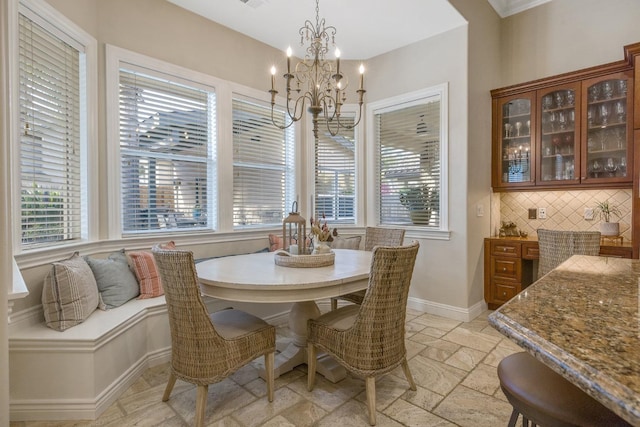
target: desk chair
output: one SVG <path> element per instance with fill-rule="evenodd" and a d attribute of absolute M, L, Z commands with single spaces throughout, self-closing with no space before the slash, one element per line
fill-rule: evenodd
<path fill-rule="evenodd" d="M 582 231 L 569 231 L 537 229 L 539 252 L 539 256 L 538 279 L 575 254 L 599 256 L 600 247 L 600 232 Z"/>
<path fill-rule="evenodd" d="M 534 426 L 539 425 L 545 427 L 571 427 L 575 426 L 592 427 L 600 426 L 604 427 L 631 426 L 607 408 L 557 373 L 527 353 L 521 352 L 505 357 L 499 364 L 497 370 L 501 388 L 513 408 L 508 427 L 514 427 L 520 413 L 523 418 L 523 427 L 528 427 L 530 421 Z"/>
<path fill-rule="evenodd" d="M 372 251 L 375 246 L 399 246 L 403 245 L 405 230 L 403 229 L 394 229 L 378 227 L 366 227 L 365 236 L 365 244 L 364 250 L 368 251 Z M 338 298 L 356 304 L 362 304 L 366 290 L 362 290 L 332 298 L 331 299 L 331 310 L 335 310 L 337 307 Z"/>
<path fill-rule="evenodd" d="M 411 279 L 419 246 L 416 241 L 407 246 L 397 247 L 378 246 L 374 248 L 368 290 L 361 305 L 348 305 L 324 314 L 317 318 L 308 320 L 308 390 L 312 390 L 315 382 L 316 360 L 316 349 L 326 352 L 349 371 L 356 375 L 365 378 L 367 402 L 370 425 L 376 424 L 375 390 L 375 378 L 401 366 L 412 390 L 416 390 L 416 386 L 409 369 L 406 357 L 405 338 L 405 325 L 406 307 Z"/>
<path fill-rule="evenodd" d="M 258 357 L 264 355 L 267 381 L 267 393 L 269 402 L 273 401 L 274 381 L 275 327 L 252 315 L 239 310 L 232 309 L 224 310 L 209 314 L 202 300 L 192 252 L 177 250 L 168 250 L 155 246 L 152 250 L 165 293 L 172 342 L 171 355 L 171 373 L 162 400 L 167 402 L 177 379 L 197 385 L 195 426 L 203 426 L 209 384 L 217 383 Z"/>

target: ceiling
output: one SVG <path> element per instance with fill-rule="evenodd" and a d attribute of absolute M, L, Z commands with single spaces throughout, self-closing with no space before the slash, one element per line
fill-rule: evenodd
<path fill-rule="evenodd" d="M 465 20 L 447 0 L 394 0 L 389 8 L 390 0 L 321 0 L 319 5 L 320 19 L 326 19 L 326 26 L 333 26 L 337 29 L 335 43 L 340 49 L 342 58 L 364 60 L 456 28 L 466 24 Z M 172 3 L 283 51 L 290 45 L 295 56 L 302 57 L 304 53 L 300 43 L 299 30 L 308 19 L 315 25 L 315 0 L 167 0 Z M 551 0 L 485 0 L 491 4 L 500 16 L 504 17 Z"/>

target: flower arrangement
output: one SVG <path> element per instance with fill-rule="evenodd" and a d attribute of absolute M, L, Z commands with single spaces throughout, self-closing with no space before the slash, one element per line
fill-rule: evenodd
<path fill-rule="evenodd" d="M 339 236 L 336 227 L 332 230 L 329 228 L 324 213 L 322 216 L 324 223 L 320 220 L 316 220 L 312 217 L 310 220 L 311 228 L 311 233 L 318 241 L 323 242 L 332 242 L 334 236 Z"/>

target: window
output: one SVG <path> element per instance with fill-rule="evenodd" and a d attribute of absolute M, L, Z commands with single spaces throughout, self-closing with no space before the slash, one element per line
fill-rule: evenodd
<path fill-rule="evenodd" d="M 315 201 L 314 216 L 318 215 L 333 223 L 355 224 L 355 134 L 354 129 L 341 129 L 338 135 L 334 136 L 327 130 L 326 119 L 319 117 L 319 136 L 315 146 Z M 343 115 L 340 120 L 346 126 L 353 126 L 355 119 L 353 115 Z"/>
<path fill-rule="evenodd" d="M 445 119 L 446 103 L 446 90 L 443 86 L 386 101 L 378 102 L 370 106 L 372 129 L 376 147 L 375 172 L 377 183 L 377 216 L 381 225 L 407 225 L 435 231 L 447 229 L 446 210 L 446 123 Z"/>
<path fill-rule="evenodd" d="M 294 162 L 295 158 L 293 126 L 283 130 L 272 124 L 270 105 L 253 99 L 235 96 L 233 101 L 233 227 L 237 229 L 258 226 L 281 225 L 284 217 L 290 212 L 292 204 L 295 199 L 295 183 Z M 274 117 L 280 125 L 285 123 L 286 114 L 282 108 L 275 107 Z"/>
<path fill-rule="evenodd" d="M 215 109 L 216 98 L 213 89 L 205 89 L 187 84 L 172 76 L 161 76 L 123 67 L 119 72 L 119 110 L 121 189 L 121 215 L 123 234 L 190 230 L 211 227 L 209 219 L 215 205 L 208 176 L 212 176 L 213 160 Z"/>
<path fill-rule="evenodd" d="M 52 13 L 46 5 L 35 6 L 28 1 L 21 5 L 18 17 L 18 39 L 19 131 L 20 212 L 21 240 L 23 249 L 58 245 L 62 243 L 78 241 L 89 237 L 89 224 L 88 187 L 88 119 L 93 116 L 95 110 L 89 101 L 93 79 L 88 74 L 89 66 L 94 64 L 95 40 Z"/>

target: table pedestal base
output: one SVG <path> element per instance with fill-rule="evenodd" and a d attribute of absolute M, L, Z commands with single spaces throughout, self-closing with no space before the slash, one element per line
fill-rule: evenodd
<path fill-rule="evenodd" d="M 293 336 L 293 341 L 282 348 L 277 345 L 278 352 L 275 358 L 274 376 L 277 378 L 281 375 L 294 369 L 296 366 L 307 363 L 307 320 L 318 317 L 320 314 L 317 304 L 313 301 L 304 301 L 293 304 L 289 317 L 289 326 Z M 336 383 L 346 377 L 346 370 L 330 356 L 324 353 L 318 352 L 316 371 L 322 375 L 331 382 Z M 261 376 L 263 376 L 263 369 L 261 366 Z"/>

